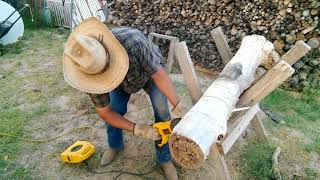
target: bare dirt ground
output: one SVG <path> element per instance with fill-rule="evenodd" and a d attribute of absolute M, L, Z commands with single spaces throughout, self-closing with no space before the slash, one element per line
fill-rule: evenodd
<path fill-rule="evenodd" d="M 96 174 L 89 172 L 86 164 L 67 164 L 62 162 L 59 155 L 70 145 L 79 140 L 89 140 L 98 150 L 88 163 L 89 167 L 99 171 L 120 170 L 140 173 L 148 171 L 155 165 L 155 158 L 153 142 L 135 137 L 130 133 L 125 132 L 125 149 L 111 166 L 103 167 L 98 166 L 101 154 L 106 147 L 106 137 L 104 123 L 96 114 L 92 103 L 87 95 L 69 87 L 63 79 L 61 62 L 63 46 L 66 36 L 57 34 L 53 32 L 40 31 L 31 33 L 33 37 L 25 40 L 23 52 L 18 55 L 7 56 L 0 61 L 0 67 L 7 72 L 16 71 L 7 81 L 14 79 L 18 79 L 13 87 L 12 98 L 16 98 L 19 103 L 17 107 L 26 111 L 34 111 L 39 108 L 45 109 L 45 113 L 28 120 L 25 125 L 23 134 L 28 137 L 39 139 L 56 136 L 83 125 L 91 125 L 97 130 L 94 138 L 90 139 L 90 130 L 84 130 L 65 136 L 57 140 L 38 144 L 23 142 L 23 148 L 17 157 L 15 161 L 29 171 L 29 176 L 33 179 L 115 179 L 119 173 Z M 292 141 L 309 140 L 301 132 L 284 127 L 274 128 L 272 122 L 266 119 L 265 123 L 271 142 L 280 145 L 283 149 L 281 170 L 290 174 L 304 174 L 305 167 L 310 167 L 320 170 L 320 161 L 319 154 L 315 152 L 309 154 L 297 148 Z M 132 96 L 129 102 L 127 118 L 133 121 L 153 124 L 152 110 L 147 95 L 141 91 Z M 247 173 L 243 171 L 240 155 L 250 140 L 255 138 L 250 129 L 246 138 L 240 138 L 227 157 L 228 164 L 232 179 L 248 179 Z M 203 167 L 197 170 L 189 170 L 182 168 L 178 168 L 180 179 L 219 179 L 212 170 L 213 165 L 207 160 Z M 173 80 L 177 87 L 178 92 L 186 109 L 191 108 L 191 101 L 181 75 L 171 75 Z M 205 90 L 214 78 L 200 75 L 201 90 Z M 145 176 L 149 179 L 165 179 L 158 167 L 154 172 Z M 142 178 L 124 174 L 117 179 L 140 179 Z"/>
<path fill-rule="evenodd" d="M 97 171 L 122 170 L 132 172 L 145 172 L 151 169 L 155 164 L 155 158 L 153 142 L 135 137 L 130 133 L 125 132 L 125 149 L 120 154 L 116 161 L 107 167 L 98 167 L 100 157 L 106 146 L 105 128 L 104 123 L 94 112 L 92 108 L 91 100 L 84 94 L 78 92 L 72 89 L 73 95 L 66 96 L 62 94 L 57 96 L 49 103 L 53 109 L 57 109 L 61 112 L 37 119 L 32 120 L 26 128 L 26 131 L 32 132 L 31 136 L 36 138 L 47 137 L 51 137 L 65 132 L 73 128 L 83 125 L 90 125 L 96 127 L 96 134 L 93 140 L 89 139 L 90 131 L 84 131 L 63 137 L 56 141 L 41 144 L 25 149 L 19 159 L 21 163 L 26 165 L 26 168 L 31 168 L 35 178 L 40 179 L 50 177 L 58 178 L 85 179 L 89 178 L 104 179 L 114 179 L 119 173 L 109 173 L 96 175 L 88 172 L 84 164 L 75 165 L 62 163 L 59 158 L 59 154 L 67 147 L 77 140 L 88 140 L 94 144 L 97 149 L 97 153 L 91 159 L 89 163 L 91 168 L 97 169 Z M 128 108 L 128 112 L 125 116 L 132 121 L 153 124 L 152 109 L 148 100 L 148 96 L 143 91 L 139 91 L 130 98 Z M 214 175 L 208 162 L 204 167 L 197 171 L 179 169 L 181 179 L 212 179 Z M 173 75 L 172 77 L 179 86 L 179 94 L 185 97 L 183 101 L 186 108 L 191 107 L 191 101 L 187 96 L 186 90 L 182 82 L 182 75 Z M 158 169 L 146 177 L 153 179 L 163 179 L 162 172 Z M 121 175 L 118 179 L 141 179 L 141 178 L 128 175 Z M 80 101 L 80 107 L 74 107 L 74 102 Z"/>

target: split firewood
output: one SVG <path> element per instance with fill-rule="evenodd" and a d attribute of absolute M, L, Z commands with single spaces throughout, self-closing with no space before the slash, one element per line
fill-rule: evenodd
<path fill-rule="evenodd" d="M 238 49 L 242 38 L 249 34 L 262 34 L 269 40 L 275 42 L 275 49 L 282 53 L 286 52 L 293 46 L 295 42 L 301 40 L 306 42 L 315 37 L 319 37 L 319 7 L 318 0 L 308 0 L 290 1 L 268 0 L 245 0 L 241 1 L 213 0 L 203 0 L 199 1 L 185 0 L 177 0 L 167 1 L 163 0 L 149 1 L 143 0 L 139 1 L 127 0 L 114 0 L 110 9 L 113 17 L 107 21 L 116 24 L 135 27 L 146 33 L 154 32 L 178 37 L 186 41 L 190 49 L 192 58 L 196 64 L 202 67 L 218 70 L 224 65 L 221 60 L 216 47 L 212 40 L 210 32 L 216 27 L 221 26 L 224 33 L 233 52 Z"/>
<path fill-rule="evenodd" d="M 250 34 L 260 34 L 264 36 L 274 44 L 276 50 L 282 55 L 294 46 L 295 42 L 300 41 L 307 42 L 315 48 L 319 47 L 319 34 L 320 30 L 319 21 L 319 5 L 318 0 L 253 0 L 234 1 L 230 0 L 203 0 L 199 1 L 185 0 L 159 0 L 153 1 L 139 0 L 111 0 L 115 3 L 110 7 L 111 15 L 107 22 L 125 26 L 130 26 L 138 29 L 147 34 L 154 32 L 177 37 L 186 42 L 189 48 L 191 57 L 195 65 L 204 68 L 220 72 L 225 65 L 218 51 L 219 47 L 216 46 L 210 32 L 217 27 L 221 26 L 222 30 L 231 49 L 231 52 L 236 52 L 240 45 L 242 38 Z M 297 75 L 290 83 L 296 87 L 309 82 Z M 170 47 L 160 42 L 159 45 L 164 49 Z M 230 52 L 228 49 L 224 51 Z"/>

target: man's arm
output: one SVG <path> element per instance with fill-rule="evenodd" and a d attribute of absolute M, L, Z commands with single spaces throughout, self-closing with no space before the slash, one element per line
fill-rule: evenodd
<path fill-rule="evenodd" d="M 159 70 L 151 76 L 153 80 L 161 92 L 167 97 L 169 101 L 172 105 L 174 107 L 178 104 L 179 100 L 179 98 L 177 94 L 176 89 L 170 78 L 167 74 L 163 68 L 162 68 Z"/>
<path fill-rule="evenodd" d="M 128 120 L 116 112 L 113 111 L 110 106 L 106 106 L 108 107 L 98 108 L 97 106 L 96 110 L 99 116 L 109 124 L 114 127 L 130 131 L 131 132 L 133 132 L 135 124 L 135 123 L 132 122 Z"/>
<path fill-rule="evenodd" d="M 137 58 L 141 59 L 141 64 L 144 69 L 151 77 L 161 92 L 167 97 L 169 101 L 173 106 L 174 107 L 178 104 L 179 100 L 178 96 L 176 92 L 176 89 L 171 80 L 169 76 L 168 76 L 163 68 L 163 58 L 160 49 L 154 44 L 150 41 L 146 39 L 142 34 L 141 36 L 141 41 L 139 41 L 138 46 L 139 47 L 137 51 L 134 51 Z"/>
<path fill-rule="evenodd" d="M 140 137 L 153 140 L 157 140 L 161 139 L 161 136 L 156 128 L 153 127 L 146 124 L 136 124 L 128 120 L 116 112 L 112 110 L 110 106 L 106 106 L 108 107 L 100 108 L 96 108 L 96 110 L 99 116 L 109 124 L 114 127 L 130 131 L 131 132 L 135 135 L 139 137 Z"/>

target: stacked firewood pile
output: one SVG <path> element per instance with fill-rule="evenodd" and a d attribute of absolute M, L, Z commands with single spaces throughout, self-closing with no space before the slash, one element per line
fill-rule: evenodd
<path fill-rule="evenodd" d="M 318 0 L 169 0 L 157 0 L 153 1 L 139 0 L 115 0 L 111 8 L 111 15 L 109 19 L 109 23 L 137 28 L 147 34 L 151 32 L 155 32 L 168 35 L 176 36 L 185 41 L 187 44 L 195 64 L 202 67 L 220 71 L 222 67 L 221 59 L 218 54 L 210 33 L 211 30 L 220 25 L 228 38 L 228 42 L 234 53 L 239 48 L 240 42 L 243 37 L 250 34 L 258 34 L 263 35 L 273 42 L 277 51 L 282 54 L 291 48 L 297 40 L 302 40 L 315 47 L 319 47 L 319 39 L 320 29 L 318 24 L 319 20 L 319 5 Z"/>
<path fill-rule="evenodd" d="M 316 90 L 320 88 L 320 49 L 318 48 L 313 50 L 304 57 L 299 61 L 293 65 L 296 71 L 294 75 L 289 79 L 288 83 L 283 84 L 283 88 L 291 90 L 296 90 L 300 91 L 304 89 L 302 88 L 308 87 L 314 90 Z"/>

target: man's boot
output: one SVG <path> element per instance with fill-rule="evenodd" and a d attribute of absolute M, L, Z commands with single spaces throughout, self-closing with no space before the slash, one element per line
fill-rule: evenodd
<path fill-rule="evenodd" d="M 100 165 L 102 166 L 106 166 L 112 163 L 116 156 L 117 156 L 118 152 L 117 150 L 110 148 L 108 148 L 103 154 L 101 158 Z"/>
<path fill-rule="evenodd" d="M 167 180 L 178 180 L 178 176 L 177 171 L 175 167 L 172 162 L 168 162 L 166 163 L 160 164 L 161 169 L 162 169 Z"/>

